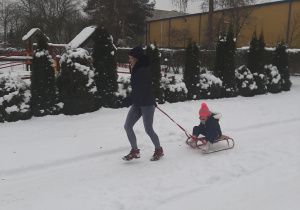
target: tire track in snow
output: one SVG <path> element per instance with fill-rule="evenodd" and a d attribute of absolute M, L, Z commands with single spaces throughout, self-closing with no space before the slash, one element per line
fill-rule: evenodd
<path fill-rule="evenodd" d="M 242 132 L 246 130 L 250 130 L 255 129 L 267 127 L 273 127 L 271 126 L 287 123 L 293 123 L 299 121 L 300 121 L 300 118 L 291 118 L 293 119 L 289 119 L 275 122 L 267 122 L 259 124 L 257 124 L 250 126 L 243 127 L 230 129 L 226 129 L 226 130 L 234 132 Z"/>
<path fill-rule="evenodd" d="M 80 162 L 101 157 L 101 156 L 113 154 L 125 150 L 125 148 L 119 148 L 117 149 L 102 151 L 97 152 L 86 155 L 78 156 L 65 159 L 63 159 L 52 161 L 48 163 L 38 164 L 25 167 L 21 167 L 12 169 L 4 170 L 0 170 L 0 177 L 4 179 L 5 179 L 6 176 L 17 175 L 22 173 L 39 171 L 51 168 L 57 168 L 63 166 Z"/>

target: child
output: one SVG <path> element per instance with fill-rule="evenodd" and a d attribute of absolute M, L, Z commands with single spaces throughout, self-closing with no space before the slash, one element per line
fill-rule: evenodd
<path fill-rule="evenodd" d="M 219 139 L 222 135 L 221 129 L 219 124 L 219 120 L 222 114 L 214 112 L 210 112 L 209 109 L 205 103 L 201 103 L 201 109 L 199 110 L 200 122 L 199 126 L 195 126 L 193 129 L 193 137 L 191 138 L 196 139 L 200 134 L 205 137 L 204 144 L 202 148 L 205 152 L 209 152 L 211 146 L 215 141 L 215 140 Z"/>

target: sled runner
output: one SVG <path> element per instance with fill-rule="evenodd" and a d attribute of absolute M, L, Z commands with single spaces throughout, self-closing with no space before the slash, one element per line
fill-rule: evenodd
<path fill-rule="evenodd" d="M 194 148 L 200 149 L 203 153 L 208 154 L 222 151 L 232 149 L 234 146 L 234 140 L 228 136 L 222 135 L 220 138 L 215 141 L 210 151 L 203 150 L 203 145 L 204 147 L 206 143 L 204 137 L 195 139 L 191 136 L 188 136 L 187 141 L 186 139 L 186 144 Z M 220 148 L 219 144 L 221 142 L 226 144 L 224 145 L 223 143 Z M 218 149 L 217 147 L 218 144 Z"/>
<path fill-rule="evenodd" d="M 186 136 L 187 136 L 186 144 L 194 148 L 200 149 L 203 153 L 208 154 L 222 151 L 231 149 L 234 147 L 234 143 L 235 144 L 233 139 L 227 136 L 223 135 L 218 139 L 215 141 L 212 147 L 208 152 L 202 148 L 207 144 L 204 137 L 195 139 L 181 126 L 177 123 L 168 115 L 157 106 L 155 107 L 158 109 L 164 114 L 180 128 L 180 129 L 184 131 Z M 225 142 L 225 146 L 224 144 Z"/>

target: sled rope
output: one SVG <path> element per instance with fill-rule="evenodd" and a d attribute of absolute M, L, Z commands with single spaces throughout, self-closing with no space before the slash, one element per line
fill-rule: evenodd
<path fill-rule="evenodd" d="M 157 106 L 155 107 L 159 110 L 165 115 L 172 121 L 182 130 L 186 133 L 184 134 L 189 138 L 193 136 L 191 135 L 181 126 L 176 122 L 167 114 Z"/>

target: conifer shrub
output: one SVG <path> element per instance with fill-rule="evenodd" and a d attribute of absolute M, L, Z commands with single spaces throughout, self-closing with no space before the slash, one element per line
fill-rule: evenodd
<path fill-rule="evenodd" d="M 254 80 L 253 74 L 251 72 L 247 67 L 248 66 L 242 65 L 244 66 L 241 66 L 235 70 L 235 75 L 238 92 L 239 95 L 247 97 L 250 97 L 255 95 L 255 91 L 257 88 L 257 86 Z"/>
<path fill-rule="evenodd" d="M 30 112 L 30 108 L 29 104 L 30 100 L 30 93 L 29 86 L 22 80 L 20 76 L 12 77 L 14 76 L 4 76 L 0 78 L 0 122 L 12 122 L 20 120 L 25 120 L 31 118 Z"/>
<path fill-rule="evenodd" d="M 97 27 L 93 37 L 94 43 L 92 55 L 93 61 L 93 65 L 95 69 L 95 81 L 97 88 L 98 92 L 98 99 L 99 99 L 97 104 L 98 108 L 105 107 L 116 108 L 120 102 L 117 101 L 117 96 L 116 96 L 118 89 L 117 78 L 118 80 L 117 69 L 117 64 L 115 54 L 116 49 L 113 43 L 113 39 L 105 28 L 101 27 Z"/>
<path fill-rule="evenodd" d="M 40 116 L 58 114 L 60 110 L 58 103 L 58 97 L 55 78 L 54 64 L 53 63 L 54 61 L 49 53 L 48 48 L 48 44 L 46 39 L 42 34 L 38 38 L 37 49 L 34 53 L 31 69 L 31 78 L 30 76 L 31 84 L 30 88 L 31 92 L 30 107 L 32 115 L 36 116 Z"/>
<path fill-rule="evenodd" d="M 214 70 L 216 74 L 222 81 L 221 97 L 234 97 L 237 95 L 237 91 L 235 77 L 235 56 L 236 46 L 235 41 L 233 35 L 232 26 L 230 26 L 227 34 L 228 35 L 219 37 L 219 38 L 216 50 L 216 55 L 215 68 Z"/>
<path fill-rule="evenodd" d="M 185 84 L 188 91 L 187 96 L 187 100 L 196 100 L 200 99 L 200 94 L 199 96 L 200 88 L 200 68 L 199 53 L 199 49 L 195 42 L 190 42 L 187 47 L 186 49 L 185 58 L 185 65 L 183 75 L 183 81 Z"/>
<path fill-rule="evenodd" d="M 254 80 L 257 86 L 256 92 L 255 93 L 256 95 L 265 94 L 267 91 L 267 79 L 265 73 L 265 67 L 264 69 L 265 63 L 265 46 L 263 33 L 261 31 L 260 37 L 261 38 L 257 39 L 256 32 L 256 30 L 253 34 L 252 39 L 250 43 L 250 45 L 247 64 L 248 69 L 250 70 L 254 77 Z"/>
<path fill-rule="evenodd" d="M 235 71 L 236 67 L 235 58 L 236 45 L 233 32 L 233 28 L 230 24 L 229 30 L 226 37 L 226 48 L 227 53 L 225 54 L 226 62 L 224 63 L 225 67 L 225 71 L 221 79 L 223 83 L 222 82 L 221 96 L 224 97 L 233 97 L 237 96 L 237 90 L 235 78 Z"/>
<path fill-rule="evenodd" d="M 75 115 L 94 111 L 98 108 L 96 106 L 97 88 L 94 81 L 94 71 L 91 62 L 92 58 L 87 51 L 81 48 L 75 49 L 69 49 L 66 53 L 62 55 L 60 62 L 61 67 L 61 71 L 58 77 L 58 86 L 60 98 L 63 105 L 62 110 L 64 114 L 69 115 Z"/>
<path fill-rule="evenodd" d="M 270 65 L 266 65 L 265 68 L 267 80 L 267 88 L 268 92 L 273 93 L 277 93 L 281 92 L 281 77 L 279 72 L 276 66 Z"/>
<path fill-rule="evenodd" d="M 282 43 L 284 42 L 279 42 L 276 46 L 276 48 L 273 54 L 272 65 L 277 67 L 281 77 L 281 87 L 283 91 L 289 91 L 292 85 L 290 78 L 289 66 L 288 55 L 286 51 L 286 46 Z"/>
<path fill-rule="evenodd" d="M 170 102 L 168 103 L 182 102 L 186 100 L 187 94 L 188 91 L 184 82 L 180 79 L 174 76 L 169 76 L 165 78 L 162 78 L 162 82 L 164 90 L 164 95 L 165 101 Z"/>
<path fill-rule="evenodd" d="M 200 81 L 200 95 L 201 99 L 215 99 L 220 98 L 221 94 L 222 82 L 220 78 L 216 77 L 213 73 L 213 72 L 210 71 L 209 72 L 207 68 L 201 68 Z"/>
<path fill-rule="evenodd" d="M 161 75 L 160 55 L 160 53 L 158 47 L 154 45 L 148 45 L 146 49 L 146 55 L 149 57 L 151 70 L 152 76 L 152 82 L 153 92 L 156 99 L 156 102 L 160 104 L 164 103 L 163 92 L 161 81 L 162 76 Z"/>

